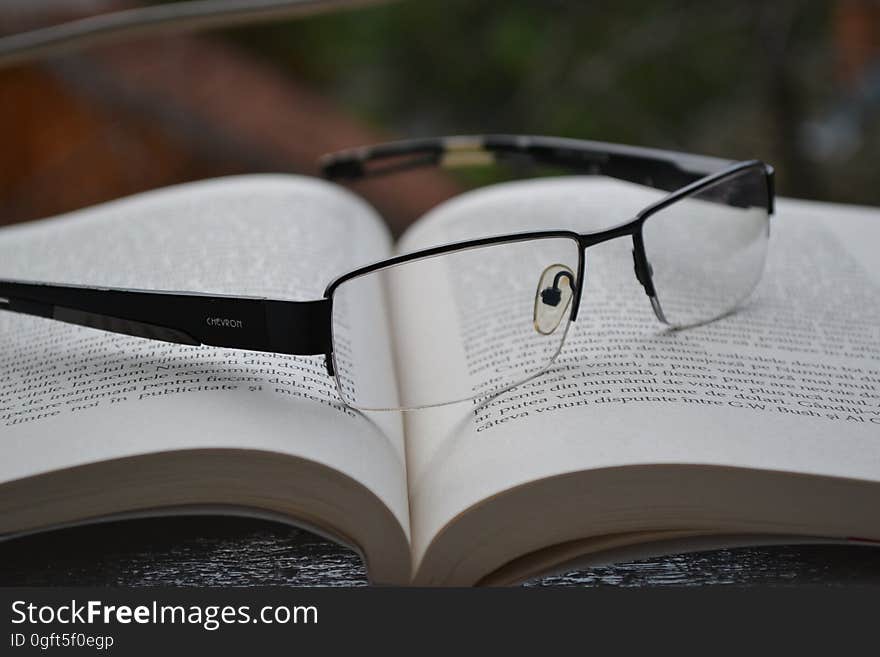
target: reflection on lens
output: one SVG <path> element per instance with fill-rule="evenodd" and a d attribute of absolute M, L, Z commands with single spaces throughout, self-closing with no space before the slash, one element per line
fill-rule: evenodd
<path fill-rule="evenodd" d="M 570 318 L 579 260 L 579 248 L 576 239 L 555 236 L 509 241 L 459 250 L 396 265 L 347 280 L 337 287 L 333 296 L 334 360 L 341 393 L 347 403 L 360 409 L 419 408 L 487 396 L 524 381 L 550 366 L 561 348 Z M 383 331 L 392 333 L 398 366 L 396 386 L 378 380 L 373 368 L 378 365 L 368 337 Z M 549 302 L 536 307 L 536 284 Z M 536 330 L 536 319 L 541 319 L 541 330 Z"/>
<path fill-rule="evenodd" d="M 749 296 L 759 281 L 765 262 L 769 233 L 768 192 L 764 167 L 755 166 L 733 174 L 651 215 L 644 223 L 642 233 L 651 278 L 663 317 L 670 325 L 681 327 L 712 320 L 733 310 Z"/>

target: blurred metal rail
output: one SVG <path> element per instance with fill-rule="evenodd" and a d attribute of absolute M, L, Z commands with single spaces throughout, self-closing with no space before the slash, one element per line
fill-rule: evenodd
<path fill-rule="evenodd" d="M 192 0 L 187 2 L 139 7 L 85 18 L 48 27 L 0 38 L 0 68 L 6 67 L 85 48 L 161 33 L 197 31 L 331 13 L 342 10 L 392 2 L 397 0 Z"/>

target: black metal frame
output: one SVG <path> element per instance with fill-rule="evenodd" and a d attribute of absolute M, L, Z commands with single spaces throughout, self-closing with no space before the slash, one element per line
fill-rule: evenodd
<path fill-rule="evenodd" d="M 123 334 L 176 343 L 216 346 L 297 355 L 324 355 L 329 375 L 333 376 L 332 306 L 335 289 L 348 280 L 392 266 L 460 250 L 505 243 L 556 237 L 573 239 L 579 250 L 579 263 L 570 320 L 577 320 L 584 278 L 585 249 L 619 237 L 632 237 L 635 273 L 661 322 L 666 322 L 656 298 L 642 236 L 642 226 L 651 215 L 685 197 L 750 168 L 760 169 L 767 178 L 767 212 L 774 213 L 773 168 L 757 160 L 737 161 L 659 150 L 573 139 L 492 135 L 480 137 L 451 137 L 403 141 L 335 153 L 321 158 L 325 176 L 332 179 L 352 179 L 393 173 L 417 167 L 434 165 L 457 166 L 527 159 L 537 163 L 565 167 L 581 173 L 604 175 L 672 192 L 639 212 L 634 218 L 611 228 L 591 233 L 557 230 L 524 232 L 446 244 L 387 259 L 341 275 L 327 286 L 323 298 L 311 301 L 286 301 L 260 298 L 88 287 L 0 280 L 0 310 L 33 315 Z"/>

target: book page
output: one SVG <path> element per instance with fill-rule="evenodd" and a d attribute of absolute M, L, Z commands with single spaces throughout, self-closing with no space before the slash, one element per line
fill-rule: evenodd
<path fill-rule="evenodd" d="M 321 356 L 290 356 L 202 346 L 194 347 L 146 340 L 0 311 L 0 483 L 94 462 L 180 450 L 248 450 L 285 455 L 332 468 L 370 490 L 391 511 L 404 535 L 409 530 L 401 417 L 391 413 L 368 417 L 343 406 Z M 295 300 L 321 299 L 328 283 L 339 274 L 389 255 L 392 242 L 380 219 L 368 205 L 341 188 L 319 180 L 293 176 L 267 175 L 219 179 L 160 190 L 51 219 L 0 230 L 0 278 L 139 289 L 244 295 Z M 375 331 L 347 338 L 365 342 L 382 365 L 370 374 L 374 386 L 396 390 L 384 307 L 376 306 L 352 311 L 369 313 Z M 320 493 L 332 499 L 332 486 Z"/>
<path fill-rule="evenodd" d="M 673 332 L 657 321 L 634 273 L 630 239 L 620 239 L 587 249 L 585 288 L 577 321 L 573 322 L 557 363 L 549 372 L 482 404 L 466 403 L 406 415 L 414 553 L 418 563 L 438 534 L 455 519 L 494 496 L 531 482 L 574 472 L 632 465 L 701 464 L 880 481 L 880 264 L 875 257 L 880 238 L 880 211 L 780 199 L 772 223 L 768 266 L 755 294 L 737 313 L 703 326 Z M 404 237 L 404 250 L 475 237 L 531 229 L 567 228 L 585 233 L 624 221 L 662 193 L 628 183 L 572 176 L 507 184 L 472 192 L 438 208 Z M 446 354 L 446 368 L 466 368 L 460 322 L 463 312 L 452 291 L 466 283 L 466 272 L 449 271 L 446 279 L 420 283 L 441 303 L 430 309 L 435 322 L 443 322 L 429 348 Z M 416 295 L 401 295 L 411 305 L 395 304 L 396 329 L 419 316 Z M 519 532 L 531 541 L 542 541 L 539 509 L 536 517 L 522 522 Z M 471 340 L 480 305 L 467 309 Z M 474 551 L 494 543 L 491 537 L 473 536 Z M 402 367 L 401 386 L 411 381 Z M 488 313 L 479 320 L 492 324 Z"/>

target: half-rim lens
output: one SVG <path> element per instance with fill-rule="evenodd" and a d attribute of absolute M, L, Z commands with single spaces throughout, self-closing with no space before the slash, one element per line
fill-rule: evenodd
<path fill-rule="evenodd" d="M 677 328 L 713 320 L 734 310 L 751 294 L 761 277 L 766 257 L 769 234 L 769 200 L 766 173 L 763 166 L 757 165 L 733 173 L 669 205 L 649 216 L 642 227 L 642 237 L 656 300 L 665 322 Z"/>
<path fill-rule="evenodd" d="M 344 281 L 334 290 L 332 319 L 335 370 L 341 398 L 352 407 L 364 410 L 414 409 L 489 396 L 524 381 L 550 367 L 561 347 L 567 330 L 578 284 L 580 249 L 575 237 L 546 236 L 511 240 L 464 248 L 385 267 Z M 367 335 L 375 336 L 377 331 L 391 332 L 397 363 L 397 385 L 382 385 Z"/>

